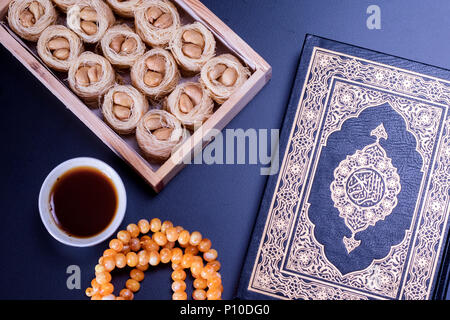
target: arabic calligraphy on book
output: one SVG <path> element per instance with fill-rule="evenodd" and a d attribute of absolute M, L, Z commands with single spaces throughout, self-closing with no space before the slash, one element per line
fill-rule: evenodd
<path fill-rule="evenodd" d="M 378 127 L 371 131 L 371 136 L 376 136 L 376 142 L 367 146 L 362 150 L 357 150 L 355 154 L 346 157 L 338 166 L 334 172 L 335 180 L 330 184 L 331 195 L 334 205 L 340 212 L 340 217 L 344 218 L 346 225 L 352 233 L 350 238 L 344 236 L 343 241 L 348 253 L 357 248 L 362 242 L 354 238 L 357 233 L 366 229 L 370 226 L 374 226 L 378 221 L 383 220 L 390 214 L 397 204 L 397 196 L 401 189 L 400 178 L 395 167 L 383 148 L 380 144 L 380 138 L 387 139 L 388 136 L 382 123 Z"/>

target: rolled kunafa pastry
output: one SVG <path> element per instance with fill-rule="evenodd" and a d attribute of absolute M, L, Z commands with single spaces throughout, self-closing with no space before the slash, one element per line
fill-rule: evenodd
<path fill-rule="evenodd" d="M 142 1 L 143 0 L 106 0 L 106 1 L 115 13 L 121 16 L 126 18 L 130 18 L 134 16 L 134 11 L 141 5 Z"/>
<path fill-rule="evenodd" d="M 89 43 L 99 42 L 109 27 L 113 25 L 115 21 L 115 18 L 113 12 L 107 4 L 100 0 L 80 0 L 74 5 L 68 8 L 67 15 L 67 26 L 73 31 L 78 34 L 83 41 Z"/>
<path fill-rule="evenodd" d="M 248 78 L 250 74 L 248 68 L 244 67 L 237 58 L 230 54 L 223 54 L 213 58 L 206 63 L 201 69 L 200 80 L 201 84 L 208 93 L 217 103 L 221 104 L 225 102 L 237 88 L 241 86 Z"/>
<path fill-rule="evenodd" d="M 50 0 L 14 0 L 10 2 L 8 10 L 8 21 L 10 28 L 22 38 L 31 41 L 37 41 L 42 32 L 50 25 L 54 24 L 57 18 L 57 14 Z"/>
<path fill-rule="evenodd" d="M 185 82 L 178 85 L 174 90 L 167 98 L 165 102 L 165 106 L 166 110 L 175 116 L 183 125 L 192 130 L 197 128 L 213 114 L 214 103 L 207 93 L 198 82 Z"/>
<path fill-rule="evenodd" d="M 101 40 L 101 46 L 103 54 L 111 63 L 111 64 L 120 68 L 128 68 L 134 64 L 138 58 L 144 54 L 146 48 L 145 45 L 137 34 L 126 24 L 122 24 L 114 26 L 107 30 L 107 31 Z"/>
<path fill-rule="evenodd" d="M 88 51 L 82 53 L 79 57 L 74 60 L 69 69 L 68 76 L 69 85 L 74 92 L 88 104 L 91 106 L 98 106 L 101 98 L 115 82 L 115 73 L 113 68 L 107 59 L 102 56 L 101 56 Z"/>
<path fill-rule="evenodd" d="M 169 47 L 175 59 L 180 66 L 188 75 L 198 73 L 201 69 L 203 65 L 215 55 L 216 42 L 213 35 L 204 25 L 199 22 L 198 22 L 180 27 L 171 40 Z"/>
<path fill-rule="evenodd" d="M 77 3 L 78 0 L 52 0 L 55 5 L 61 10 L 64 12 L 67 12 L 68 8 L 73 5 Z"/>
<path fill-rule="evenodd" d="M 181 125 L 181 122 L 168 112 L 163 110 L 154 109 L 146 113 L 139 123 L 136 129 L 136 138 L 139 146 L 146 157 L 158 161 L 162 161 L 166 160 L 170 157 L 172 152 L 176 150 L 190 135 L 188 131 Z"/>
<path fill-rule="evenodd" d="M 37 45 L 37 50 L 38 54 L 47 66 L 58 71 L 67 72 L 71 63 L 78 57 L 83 50 L 83 44 L 79 37 L 76 34 L 66 27 L 61 25 L 52 25 L 45 29 L 39 38 Z"/>
<path fill-rule="evenodd" d="M 105 120 L 118 134 L 129 134 L 134 132 L 138 123 L 148 110 L 148 102 L 144 95 L 132 86 L 128 85 L 116 85 L 109 90 L 104 97 L 104 100 L 102 106 L 102 113 Z"/>
<path fill-rule="evenodd" d="M 136 30 L 144 42 L 153 47 L 163 47 L 167 45 L 180 26 L 180 19 L 179 14 L 175 6 L 168 1 L 162 0 L 143 0 L 136 11 L 134 13 Z"/>
<path fill-rule="evenodd" d="M 133 85 L 146 95 L 152 99 L 157 100 L 171 92 L 176 86 L 180 78 L 180 74 L 176 63 L 170 52 L 161 48 L 155 48 L 148 51 L 135 62 L 131 69 L 131 78 Z"/>

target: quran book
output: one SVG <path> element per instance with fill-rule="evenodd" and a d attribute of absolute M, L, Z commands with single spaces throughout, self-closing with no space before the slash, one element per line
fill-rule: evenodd
<path fill-rule="evenodd" d="M 444 299 L 448 283 L 449 264 L 448 245 L 450 190 L 450 71 L 314 36 L 308 35 L 305 40 L 297 73 L 280 138 L 280 171 L 268 180 L 241 277 L 238 293 L 240 299 L 389 299 Z"/>

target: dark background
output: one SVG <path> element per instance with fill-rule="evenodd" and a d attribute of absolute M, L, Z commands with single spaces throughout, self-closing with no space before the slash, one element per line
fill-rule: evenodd
<path fill-rule="evenodd" d="M 106 243 L 90 248 L 70 248 L 59 243 L 48 234 L 40 220 L 37 205 L 37 198 L 40 187 L 47 174 L 58 164 L 68 159 L 81 156 L 95 157 L 109 163 L 119 174 L 125 183 L 128 199 L 128 205 L 123 227 L 142 218 L 158 217 L 169 220 L 191 231 L 197 230 L 212 240 L 223 266 L 222 273 L 225 290 L 223 298 L 233 298 L 266 178 L 260 175 L 260 165 L 190 165 L 177 175 L 159 195 L 155 195 L 139 176 L 96 137 L 14 58 L 10 53 L 0 46 L 0 100 L 2 113 L 0 123 L 3 133 L 1 165 L 0 248 L 2 255 L 0 270 L 0 299 L 83 299 L 85 290 L 94 274 L 94 265 L 106 247 Z M 368 1 L 358 0 L 252 0 L 203 0 L 204 4 L 228 25 L 273 66 L 273 79 L 226 128 L 244 128 L 279 128 L 285 111 L 305 34 L 309 33 L 450 69 L 450 4 L 447 0 L 433 1 L 411 0 Z M 136 293 L 136 299 L 167 299 L 171 297 L 170 267 L 160 267 L 148 270 L 140 292 Z M 69 290 L 66 286 L 66 267 L 74 264 L 80 266 L 82 274 L 82 290 Z M 381 7 L 382 30 L 369 30 L 366 26 L 366 9 L 372 3 Z M 124 273 L 115 284 L 123 287 Z"/>

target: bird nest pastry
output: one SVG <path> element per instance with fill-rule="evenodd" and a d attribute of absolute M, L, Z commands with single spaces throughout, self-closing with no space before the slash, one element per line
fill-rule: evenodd
<path fill-rule="evenodd" d="M 101 46 L 103 54 L 111 63 L 113 65 L 120 68 L 127 68 L 132 66 L 140 56 L 144 54 L 146 48 L 145 45 L 137 34 L 126 24 L 123 24 L 114 26 L 107 30 L 101 41 Z"/>
<path fill-rule="evenodd" d="M 198 82 L 185 82 L 178 85 L 174 90 L 167 98 L 165 102 L 165 106 L 166 110 L 175 116 L 183 125 L 192 130 L 198 127 L 212 115 L 214 106 L 214 103 L 207 93 Z"/>
<path fill-rule="evenodd" d="M 63 72 L 68 71 L 70 65 L 80 54 L 83 50 L 83 44 L 79 37 L 74 32 L 62 25 L 52 25 L 45 29 L 39 38 L 37 45 L 37 50 L 38 54 L 45 64 L 51 68 Z"/>
<path fill-rule="evenodd" d="M 230 54 L 222 54 L 211 59 L 202 67 L 200 77 L 200 82 L 208 93 L 217 103 L 221 104 L 225 102 L 237 88 L 241 86 L 248 78 L 250 74 L 248 68 L 244 67 L 237 58 Z"/>
<path fill-rule="evenodd" d="M 171 155 L 190 135 L 188 131 L 183 127 L 180 121 L 171 114 L 163 110 L 154 109 L 146 113 L 139 123 L 136 129 L 136 138 L 139 146 L 146 157 L 158 161 L 166 161 Z"/>
<path fill-rule="evenodd" d="M 169 51 L 159 48 L 151 49 L 138 59 L 131 69 L 131 78 L 133 85 L 146 95 L 152 99 L 157 100 L 171 92 L 176 86 L 180 78 L 180 74 L 176 63 L 173 57 Z"/>
<path fill-rule="evenodd" d="M 57 15 L 52 3 L 50 0 L 14 0 L 9 3 L 8 15 L 7 19 L 10 27 L 15 32 L 22 38 L 34 42 L 38 40 L 41 33 L 49 26 L 56 22 Z"/>
<path fill-rule="evenodd" d="M 103 36 L 109 27 L 110 27 L 114 24 L 115 20 L 114 14 L 107 4 L 100 0 L 80 0 L 74 5 L 68 8 L 67 15 L 67 26 L 72 30 L 79 35 L 82 40 L 88 43 L 94 43 L 99 41 Z"/>
<path fill-rule="evenodd" d="M 153 47 L 163 47 L 167 45 L 180 26 L 180 16 L 175 6 L 168 1 L 162 0 L 144 0 L 139 6 L 139 7 L 134 13 L 136 30 L 144 42 Z"/>
<path fill-rule="evenodd" d="M 178 30 L 170 41 L 170 49 L 175 59 L 186 75 L 191 75 L 199 72 L 204 64 L 209 60 L 214 57 L 215 54 L 216 42 L 212 33 L 204 25 L 199 22 L 195 22 L 195 23 L 184 26 L 178 29 Z"/>
<path fill-rule="evenodd" d="M 143 94 L 133 87 L 129 85 L 117 85 L 113 87 L 105 94 L 102 106 L 102 113 L 105 121 L 119 134 L 129 134 L 134 132 L 138 123 L 147 111 L 149 106 L 147 100 Z"/>
<path fill-rule="evenodd" d="M 97 106 L 99 103 L 101 98 L 115 82 L 115 72 L 108 60 L 104 57 L 88 51 L 82 53 L 79 57 L 74 60 L 69 69 L 68 76 L 68 81 L 72 90 L 88 104 L 92 106 Z"/>
<path fill-rule="evenodd" d="M 115 13 L 121 16 L 126 18 L 130 18 L 134 16 L 134 11 L 139 8 L 142 2 L 142 0 L 106 0 L 106 1 Z"/>

